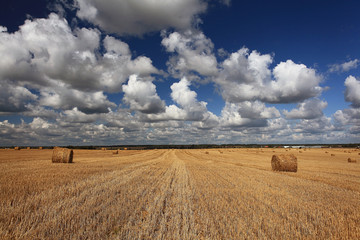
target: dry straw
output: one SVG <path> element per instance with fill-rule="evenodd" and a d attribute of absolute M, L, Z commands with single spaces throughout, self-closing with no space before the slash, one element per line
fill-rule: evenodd
<path fill-rule="evenodd" d="M 350 158 L 348 158 L 348 162 L 351 163 L 356 163 L 357 162 L 356 159 Z"/>
<path fill-rule="evenodd" d="M 114 154 L 118 154 L 120 152 L 117 150 L 112 153 Z"/>
<path fill-rule="evenodd" d="M 293 154 L 282 154 L 280 155 L 273 155 L 272 158 L 271 162 L 272 170 L 275 171 L 280 171 L 297 172 L 297 159 L 295 155 Z"/>
<path fill-rule="evenodd" d="M 52 160 L 53 163 L 72 163 L 73 161 L 73 150 L 65 148 L 55 147 L 53 151 Z"/>

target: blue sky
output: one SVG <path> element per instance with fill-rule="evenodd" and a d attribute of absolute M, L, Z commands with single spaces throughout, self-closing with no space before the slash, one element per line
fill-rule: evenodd
<path fill-rule="evenodd" d="M 117 144 L 278 143 L 343 143 L 360 142 L 360 25 L 358 19 L 359 1 L 277 1 L 191 0 L 175 1 L 113 0 L 37 1 L 33 3 L 17 0 L 1 4 L 0 13 L 0 127 L 1 145 L 86 145 Z"/>

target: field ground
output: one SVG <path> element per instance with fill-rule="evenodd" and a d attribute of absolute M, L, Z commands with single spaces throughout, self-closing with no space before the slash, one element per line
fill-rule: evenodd
<path fill-rule="evenodd" d="M 121 151 L 114 155 L 112 151 L 74 150 L 74 164 L 51 164 L 52 150 L 33 150 L 0 150 L 0 239 L 255 239 L 360 239 L 360 151 L 355 149 L 309 149 L 305 150 L 285 149 L 228 149 Z M 271 171 L 271 156 L 276 153 L 294 153 L 298 158 L 298 173 L 276 172 Z M 348 156 L 357 159 L 357 163 L 347 163 Z"/>

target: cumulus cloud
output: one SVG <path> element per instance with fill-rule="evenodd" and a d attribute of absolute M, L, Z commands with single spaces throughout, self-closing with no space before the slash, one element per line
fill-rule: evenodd
<path fill-rule="evenodd" d="M 137 75 L 131 75 L 127 85 L 123 85 L 124 99 L 125 103 L 130 104 L 130 109 L 139 111 L 143 113 L 159 113 L 165 111 L 165 102 L 160 99 L 156 92 L 156 86 L 152 82 L 140 80 Z"/>
<path fill-rule="evenodd" d="M 285 61 L 287 62 L 281 62 L 273 69 L 273 73 L 275 80 L 271 81 L 270 85 L 273 95 L 266 96 L 265 99 L 266 101 L 275 103 L 290 102 L 296 102 L 304 100 L 319 95 L 323 89 L 318 85 L 322 81 L 322 77 L 317 74 L 315 70 L 307 67 L 303 64 L 297 64 L 290 60 Z"/>
<path fill-rule="evenodd" d="M 322 116 L 322 117 L 315 119 L 304 119 L 302 120 L 294 126 L 294 132 L 298 134 L 301 133 L 313 134 L 315 137 L 317 133 L 328 133 L 334 130 L 335 129 L 334 125 L 333 125 L 330 117 Z"/>
<path fill-rule="evenodd" d="M 351 60 L 347 62 L 345 62 L 341 64 L 333 64 L 329 66 L 329 71 L 332 72 L 346 72 L 352 69 L 353 69 L 357 68 L 359 63 L 359 59 L 354 59 L 356 60 Z"/>
<path fill-rule="evenodd" d="M 354 77 L 350 75 L 350 76 L 346 78 L 345 83 L 346 90 L 345 91 L 345 100 L 351 103 L 353 107 L 358 108 L 360 107 L 360 80 L 358 80 Z"/>
<path fill-rule="evenodd" d="M 39 105 L 44 106 L 51 107 L 55 109 L 65 110 L 69 110 L 76 107 L 82 112 L 90 114 L 95 113 L 104 113 L 109 112 L 109 108 L 116 107 L 116 105 L 108 100 L 106 95 L 102 91 L 92 92 L 85 92 L 74 89 L 69 88 L 64 84 L 53 82 L 53 85 L 50 87 L 45 87 L 40 90 L 40 94 Z"/>
<path fill-rule="evenodd" d="M 349 109 L 337 110 L 334 114 L 334 119 L 335 123 L 339 128 L 343 129 L 345 126 L 350 125 L 360 126 L 360 108 L 351 108 Z"/>
<path fill-rule="evenodd" d="M 274 107 L 266 107 L 265 104 L 259 101 L 249 102 L 251 101 L 247 101 L 236 104 L 238 108 L 238 112 L 243 118 L 258 119 L 264 119 L 275 118 L 280 117 L 280 114 L 278 110 Z"/>
<path fill-rule="evenodd" d="M 171 104 L 165 108 L 165 112 L 158 114 L 149 114 L 145 116 L 141 116 L 143 121 L 167 121 L 171 120 L 184 121 L 204 121 L 203 126 L 209 127 L 213 125 L 216 120 L 215 115 L 207 111 L 207 103 L 203 101 L 197 101 L 197 92 L 190 90 L 190 82 L 184 77 L 178 82 L 171 84 L 171 97 L 175 104 Z M 197 126 L 201 127 L 200 125 Z"/>
<path fill-rule="evenodd" d="M 217 61 L 215 56 L 213 53 L 213 49 L 214 47 L 212 41 L 205 36 L 202 32 L 192 30 L 188 30 L 182 33 L 174 32 L 166 36 L 166 33 L 162 33 L 163 37 L 162 44 L 166 49 L 169 53 L 175 53 L 170 58 L 167 64 L 169 68 L 169 72 L 177 76 L 183 76 L 190 72 L 194 71 L 204 76 L 213 76 L 217 74 Z"/>
<path fill-rule="evenodd" d="M 91 123 L 97 121 L 100 117 L 96 114 L 87 114 L 83 112 L 79 111 L 77 107 L 72 108 L 74 109 L 69 110 L 65 110 L 61 115 L 62 121 L 73 123 Z"/>
<path fill-rule="evenodd" d="M 225 106 L 222 110 L 220 120 L 221 126 L 226 127 L 234 128 L 241 127 L 266 127 L 268 123 L 267 119 L 280 117 L 280 113 L 277 109 L 273 107 L 267 108 L 264 103 L 257 101 L 253 102 L 247 101 L 248 102 L 236 103 L 229 103 L 227 102 Z"/>
<path fill-rule="evenodd" d="M 2 81 L 1 83 L 0 94 L 0 114 L 5 113 L 10 113 L 23 112 L 27 110 L 27 106 L 26 106 L 29 101 L 33 101 L 37 100 L 38 97 L 34 94 L 30 92 L 27 88 L 20 86 L 13 86 L 10 82 L 6 81 Z"/>
<path fill-rule="evenodd" d="M 298 103 L 297 109 L 294 109 L 290 111 L 284 110 L 283 113 L 287 119 L 313 119 L 318 118 L 323 116 L 323 109 L 327 107 L 327 102 L 321 101 L 321 100 L 317 98 L 312 98 L 314 99 L 309 99 L 299 104 Z"/>
<path fill-rule="evenodd" d="M 233 102 L 252 101 L 259 100 L 263 102 L 274 103 L 292 103 L 302 101 L 317 96 L 321 93 L 322 89 L 319 85 L 322 80 L 321 76 L 317 74 L 315 70 L 307 67 L 303 64 L 296 64 L 291 59 L 285 62 L 281 62 L 271 71 L 269 67 L 273 60 L 271 55 L 267 54 L 263 55 L 255 51 L 249 52 L 248 48 L 243 48 L 232 54 L 222 62 L 219 74 L 214 80 L 220 87 L 223 98 L 228 102 Z"/>
<path fill-rule="evenodd" d="M 59 113 L 55 111 L 55 110 L 51 108 L 38 105 L 38 102 L 33 102 L 35 103 L 30 103 L 26 104 L 27 111 L 23 112 L 24 116 L 33 117 L 40 117 L 40 118 L 48 120 L 49 119 L 56 119 L 59 115 Z"/>
<path fill-rule="evenodd" d="M 206 107 L 207 103 L 202 101 L 199 102 L 197 99 L 197 95 L 195 91 L 190 90 L 189 85 L 190 87 L 190 83 L 186 78 L 182 78 L 179 83 L 174 83 L 171 87 L 172 92 L 171 95 L 172 99 L 184 109 L 187 113 L 187 119 L 190 120 L 190 119 L 195 120 L 199 120 L 203 119 L 203 114 L 207 112 L 207 108 Z"/>
<path fill-rule="evenodd" d="M 86 20 L 98 26 L 108 32 L 115 33 L 122 35 L 141 35 L 149 32 L 158 31 L 169 28 L 183 29 L 187 29 L 192 27 L 193 22 L 197 19 L 197 15 L 205 11 L 208 5 L 202 0 L 171 0 L 155 1 L 133 0 L 110 0 L 106 1 L 96 0 L 77 0 L 78 6 L 77 16 L 82 19 Z"/>
<path fill-rule="evenodd" d="M 85 91 L 104 90 L 108 92 L 120 92 L 121 86 L 131 74 L 138 74 L 142 76 L 147 76 L 158 71 L 152 64 L 151 60 L 144 56 L 132 59 L 131 53 L 127 44 L 117 39 L 107 36 L 102 42 L 99 30 L 94 29 L 80 28 L 71 29 L 66 20 L 53 13 L 46 18 L 31 20 L 27 20 L 24 25 L 20 26 L 20 30 L 12 34 L 5 32 L 0 32 L 0 54 L 5 57 L 0 58 L 0 67 L 5 70 L 0 72 L 0 79 L 6 79 L 16 82 L 21 82 L 30 83 L 33 87 L 38 88 L 48 85 L 50 80 L 54 80 L 65 83 L 72 88 Z M 99 54 L 99 50 L 102 44 L 105 50 L 104 54 Z"/>

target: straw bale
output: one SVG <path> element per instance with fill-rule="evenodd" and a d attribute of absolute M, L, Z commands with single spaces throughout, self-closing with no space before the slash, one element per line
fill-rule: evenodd
<path fill-rule="evenodd" d="M 28 147 L 27 146 L 27 150 L 30 150 L 32 148 Z"/>
<path fill-rule="evenodd" d="M 271 163 L 273 172 L 274 171 L 282 171 L 297 172 L 297 159 L 295 155 L 293 154 L 281 154 L 279 155 L 273 155 L 272 158 Z"/>
<path fill-rule="evenodd" d="M 20 150 L 20 147 L 14 147 L 14 150 Z"/>
<path fill-rule="evenodd" d="M 120 152 L 117 150 L 112 153 L 114 154 L 118 154 Z"/>
<path fill-rule="evenodd" d="M 73 150 L 65 148 L 55 147 L 53 151 L 52 160 L 53 163 L 72 163 L 73 161 Z"/>
<path fill-rule="evenodd" d="M 357 162 L 356 159 L 350 158 L 348 158 L 348 162 L 351 163 L 356 163 Z"/>
<path fill-rule="evenodd" d="M 44 147 L 39 147 L 39 150 L 42 150 L 43 148 Z"/>

